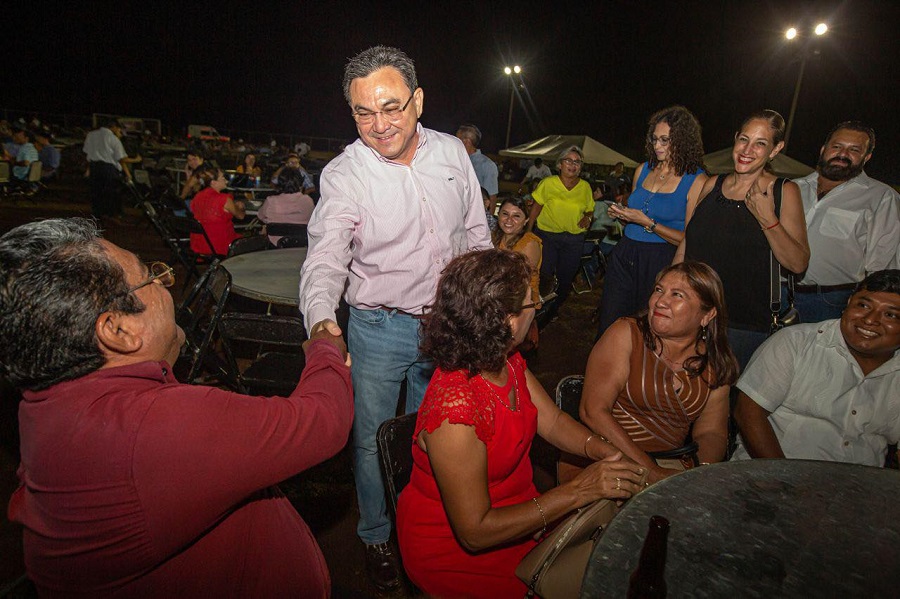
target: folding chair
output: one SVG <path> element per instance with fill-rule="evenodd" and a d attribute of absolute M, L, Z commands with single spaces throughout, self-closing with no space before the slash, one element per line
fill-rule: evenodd
<path fill-rule="evenodd" d="M 606 235 L 606 231 L 588 231 L 585 238 L 585 244 L 590 243 L 590 249 L 581 256 L 579 267 L 579 273 L 585 284 L 584 288 L 580 289 L 573 283 L 572 289 L 574 293 L 581 294 L 589 292 L 593 290 L 593 282 L 599 272 L 605 272 L 605 257 L 600 250 L 600 243 Z M 592 275 L 588 266 L 595 260 L 598 265 L 598 271 Z"/>
<path fill-rule="evenodd" d="M 176 311 L 176 322 L 185 332 L 185 343 L 182 347 L 181 355 L 174 367 L 177 379 L 182 382 L 192 384 L 198 381 L 204 372 L 210 378 L 234 385 L 234 375 L 225 362 L 210 350 L 231 288 L 231 276 L 225 268 L 221 267 L 218 260 L 214 260 L 207 271 L 202 275 Z"/>
<path fill-rule="evenodd" d="M 287 396 L 296 388 L 305 365 L 305 357 L 301 346 L 307 338 L 302 320 L 298 317 L 232 312 L 222 315 L 218 327 L 230 374 L 234 377 L 238 392 L 254 395 L 274 395 Z M 249 365 L 241 369 L 238 362 L 248 361 L 237 357 L 238 349 L 251 344 L 254 355 L 249 361 Z"/>
<path fill-rule="evenodd" d="M 288 223 L 266 223 L 266 235 L 282 236 L 277 245 L 278 248 L 307 247 L 308 245 L 307 225 Z"/>
<path fill-rule="evenodd" d="M 172 253 L 173 259 L 184 266 L 187 274 L 182 291 L 187 289 L 191 280 L 200 280 L 200 273 L 196 256 L 189 248 L 189 239 L 181 239 L 169 228 L 168 221 L 159 207 L 151 201 L 144 201 L 142 204 L 145 214 L 154 228 Z"/>
<path fill-rule="evenodd" d="M 209 251 L 198 252 L 194 250 L 190 250 L 194 255 L 194 260 L 200 263 L 216 258 L 224 258 L 225 256 L 216 253 L 213 244 L 207 234 L 201 223 L 191 216 L 170 216 L 168 219 L 168 225 L 171 231 L 181 239 L 188 239 L 188 246 L 191 235 L 200 235 L 203 239 L 203 243 Z"/>
<path fill-rule="evenodd" d="M 391 419 L 381 424 L 376 433 L 376 439 L 384 484 L 388 501 L 392 511 L 396 515 L 398 495 L 409 482 L 413 466 L 412 449 L 412 440 L 415 428 L 417 413 L 411 413 Z"/>
<path fill-rule="evenodd" d="M 555 399 L 556 403 L 559 408 L 577 421 L 580 421 L 579 410 L 584 380 L 584 375 L 569 375 L 562 378 L 557 385 L 555 395 Z"/>

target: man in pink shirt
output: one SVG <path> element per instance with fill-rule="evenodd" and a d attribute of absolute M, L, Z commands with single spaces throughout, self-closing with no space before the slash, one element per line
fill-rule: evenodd
<path fill-rule="evenodd" d="M 26 568 L 41 596 L 218 597 L 330 596 L 330 582 L 325 562 L 312 533 L 275 484 L 335 454 L 345 443 L 352 420 L 352 391 L 344 342 L 326 331 L 317 332 L 306 347 L 306 368 L 291 397 L 250 397 L 209 387 L 178 384 L 170 371 L 185 337 L 175 322 L 173 300 L 166 288 L 174 283 L 173 269 L 161 263 L 144 266 L 135 255 L 100 238 L 94 222 L 83 219 L 56 219 L 21 225 L 0 238 L 0 372 L 24 392 L 19 411 L 21 446 L 20 485 L 10 500 L 9 519 L 23 524 Z"/>
<path fill-rule="evenodd" d="M 419 324 L 425 307 L 432 302 L 440 272 L 453 257 L 474 249 L 492 248 L 478 182 L 463 144 L 454 137 L 425 128 L 417 122 L 423 111 L 424 93 L 417 83 L 414 65 L 406 54 L 395 48 L 377 46 L 357 54 L 345 67 L 343 86 L 360 138 L 326 166 L 320 177 L 321 198 L 308 225 L 309 249 L 301 274 L 300 307 L 311 335 L 325 329 L 340 335 L 334 313 L 342 293 L 350 307 L 348 339 L 354 358 L 352 371 L 356 412 L 353 431 L 355 476 L 360 513 L 358 534 L 366 546 L 367 570 L 378 590 L 392 590 L 400 585 L 398 565 L 389 541 L 391 531 L 375 441 L 378 425 L 396 414 L 401 384 L 406 381 L 405 412 L 417 411 L 432 373 L 431 360 L 419 354 Z"/>

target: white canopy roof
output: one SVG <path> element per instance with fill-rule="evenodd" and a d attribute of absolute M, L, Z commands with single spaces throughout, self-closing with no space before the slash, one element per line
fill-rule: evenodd
<path fill-rule="evenodd" d="M 590 137 L 585 135 L 551 135 L 523 144 L 502 150 L 498 153 L 502 156 L 518 158 L 541 158 L 553 165 L 561 152 L 572 145 L 578 146 L 583 152 L 585 162 L 590 164 L 613 165 L 622 161 L 627 168 L 634 168 L 638 166 L 637 162 L 619 153 Z"/>
<path fill-rule="evenodd" d="M 805 176 L 813 172 L 814 169 L 780 152 L 773 160 L 771 164 L 772 168 L 776 175 L 789 178 L 796 178 Z M 732 172 L 734 168 L 732 156 L 732 146 L 724 149 L 714 152 L 705 155 L 703 159 L 706 167 L 711 174 L 723 174 Z"/>

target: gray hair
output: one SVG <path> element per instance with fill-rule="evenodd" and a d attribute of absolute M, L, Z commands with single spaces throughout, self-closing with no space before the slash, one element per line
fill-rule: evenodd
<path fill-rule="evenodd" d="M 418 87 L 415 69 L 413 62 L 403 51 L 396 48 L 378 45 L 361 52 L 349 60 L 345 67 L 343 81 L 343 89 L 346 101 L 351 104 L 350 85 L 354 79 L 363 78 L 384 67 L 392 67 L 400 73 L 410 92 L 414 92 Z"/>
<path fill-rule="evenodd" d="M 144 305 L 129 293 L 124 271 L 119 264 L 110 258 L 100 243 L 100 232 L 95 222 L 82 218 L 40 220 L 19 226 L 0 237 L 0 339 L 0 373 L 18 388 L 35 390 L 44 389 L 60 382 L 81 377 L 100 368 L 106 362 L 93 332 L 98 315 L 108 310 L 131 314 L 143 312 Z"/>
<path fill-rule="evenodd" d="M 474 147 L 479 148 L 482 135 L 478 127 L 472 124 L 464 124 L 459 127 L 456 134 L 461 134 L 471 140 Z"/>
<path fill-rule="evenodd" d="M 569 153 L 573 152 L 577 154 L 582 162 L 584 162 L 584 155 L 582 149 L 576 145 L 571 145 L 559 154 L 555 164 L 557 169 L 559 169 L 561 165 L 562 161 L 567 155 Z"/>

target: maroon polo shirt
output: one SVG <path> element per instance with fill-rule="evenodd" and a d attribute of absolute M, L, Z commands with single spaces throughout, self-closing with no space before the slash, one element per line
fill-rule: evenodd
<path fill-rule="evenodd" d="M 22 484 L 10 501 L 9 518 L 23 523 L 26 569 L 42 596 L 112 595 L 135 597 L 198 597 L 329 596 L 330 582 L 325 561 L 308 527 L 274 484 L 334 455 L 346 442 L 354 415 L 350 375 L 337 348 L 325 341 L 312 343 L 300 383 L 289 398 L 249 397 L 214 388 L 178 384 L 166 362 L 150 362 L 101 370 L 43 391 L 25 393 L 19 412 L 22 461 L 18 472 Z"/>

